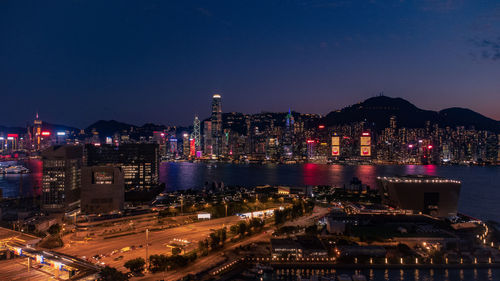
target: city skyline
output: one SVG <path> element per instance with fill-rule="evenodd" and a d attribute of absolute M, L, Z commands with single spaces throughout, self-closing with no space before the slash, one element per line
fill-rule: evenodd
<path fill-rule="evenodd" d="M 104 281 L 157 280 L 207 281 L 212 280 L 372 280 L 500 280 L 500 110 L 500 0 L 301 0 L 274 1 L 50 0 L 0 0 L 0 219 L 0 280 L 97 280 Z"/>
<path fill-rule="evenodd" d="M 456 108 L 470 110 L 492 120 L 500 122 L 500 119 L 496 119 L 467 107 L 447 107 L 435 110 L 421 107 L 409 100 L 398 97 L 386 96 L 381 93 L 377 94 L 366 98 L 366 99 L 346 105 L 342 107 L 332 109 L 326 113 L 310 112 L 301 112 L 295 109 L 291 105 L 287 110 L 269 111 L 264 110 L 252 112 L 240 112 L 228 110 L 222 110 L 222 114 L 239 113 L 246 115 L 253 115 L 265 113 L 282 113 L 293 112 L 303 114 L 315 114 L 325 118 L 330 112 L 331 113 L 345 109 L 367 101 L 372 98 L 381 97 L 379 96 L 387 97 L 391 99 L 402 99 L 422 110 L 438 112 L 449 109 L 453 109 Z M 153 124 L 163 126 L 167 126 L 188 127 L 192 126 L 192 119 L 187 121 L 186 124 L 171 124 L 158 122 L 151 120 L 147 120 L 143 123 L 138 123 L 133 121 L 129 122 L 123 120 L 109 119 L 105 119 L 97 117 L 89 123 L 85 124 L 81 127 L 71 125 L 71 122 L 66 123 L 56 120 L 54 121 L 39 117 L 40 113 L 38 110 L 34 115 L 34 119 L 36 120 L 40 119 L 51 125 L 71 127 L 81 129 L 85 129 L 99 121 L 116 121 L 119 123 L 127 124 L 138 127 L 147 124 Z M 33 122 L 33 118 L 31 119 L 27 119 L 24 124 L 15 125 L 13 124 L 0 124 L 0 127 L 11 128 L 21 128 L 32 123 Z M 207 111 L 209 111 L 206 116 L 198 114 L 193 114 L 192 118 L 199 117 L 201 121 L 211 119 L 211 109 L 208 107 Z M 219 96 L 224 100 L 224 96 L 220 94 L 214 94 Z M 211 93 L 209 97 L 213 96 Z"/>
<path fill-rule="evenodd" d="M 277 3 L 258 2 L 235 4 L 230 2 L 208 3 L 170 3 L 121 1 L 120 5 L 92 2 L 55 2 L 48 4 L 23 5 L 16 2 L 2 2 L 0 33 L 5 42 L 0 47 L 0 72 L 3 78 L 0 87 L 5 105 L 0 118 L 1 125 L 24 125 L 37 110 L 48 121 L 82 127 L 98 119 L 113 119 L 136 124 L 151 122 L 166 124 L 190 124 L 193 115 L 210 116 L 206 103 L 212 93 L 222 93 L 226 111 L 253 113 L 263 111 L 285 111 L 290 107 L 299 112 L 325 114 L 382 92 L 390 96 L 400 96 L 423 108 L 435 110 L 454 106 L 470 108 L 496 120 L 500 119 L 497 108 L 499 82 L 497 78 L 499 67 L 498 31 L 500 27 L 499 4 L 493 1 L 407 1 L 354 3 L 349 1 L 316 1 Z"/>

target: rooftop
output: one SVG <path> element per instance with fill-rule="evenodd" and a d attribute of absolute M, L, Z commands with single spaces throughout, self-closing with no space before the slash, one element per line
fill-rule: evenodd
<path fill-rule="evenodd" d="M 376 178 L 379 180 L 391 182 L 396 182 L 417 183 L 452 183 L 461 184 L 461 182 L 457 180 L 449 179 L 441 177 L 436 176 L 424 175 L 404 175 L 406 176 L 378 177 Z"/>

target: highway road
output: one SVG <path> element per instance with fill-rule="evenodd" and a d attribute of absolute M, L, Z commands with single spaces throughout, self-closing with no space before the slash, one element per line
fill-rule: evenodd
<path fill-rule="evenodd" d="M 57 251 L 70 255 L 89 258 L 96 255 L 109 255 L 99 260 L 99 262 L 103 262 L 107 265 L 114 267 L 120 270 L 126 271 L 123 267 L 124 262 L 130 259 L 138 257 L 146 258 L 146 234 L 143 232 L 130 235 L 106 239 L 100 237 L 93 240 L 82 242 L 74 242 L 66 245 Z M 165 254 L 171 251 L 166 245 L 170 243 L 174 238 L 188 240 L 196 248 L 198 241 L 206 238 L 214 229 L 218 229 L 226 226 L 228 227 L 242 220 L 236 216 L 229 217 L 210 220 L 159 231 L 149 232 L 149 255 L 156 254 Z M 126 247 L 130 247 L 136 245 L 135 249 L 121 253 L 120 250 Z M 115 250 L 119 251 L 113 255 L 109 256 Z M 120 256 L 124 257 L 119 260 L 114 260 Z"/>
<path fill-rule="evenodd" d="M 132 278 L 132 280 L 149 281 L 159 280 L 172 281 L 178 280 L 189 274 L 194 274 L 208 270 L 213 269 L 216 264 L 221 263 L 227 263 L 239 257 L 230 254 L 230 251 L 241 245 L 246 245 L 257 242 L 268 242 L 271 237 L 270 231 L 264 231 L 262 232 L 230 245 L 222 250 L 211 254 L 205 257 L 198 258 L 194 263 L 186 267 L 167 272 L 161 272 L 154 274 L 147 274 L 143 277 L 138 277 Z M 224 256 L 221 254 L 224 253 Z"/>

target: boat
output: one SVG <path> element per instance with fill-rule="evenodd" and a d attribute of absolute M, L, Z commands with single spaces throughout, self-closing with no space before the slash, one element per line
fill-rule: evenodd
<path fill-rule="evenodd" d="M 352 280 L 355 281 L 365 281 L 367 280 L 365 276 L 361 274 L 355 274 L 352 276 Z"/>
<path fill-rule="evenodd" d="M 30 170 L 23 166 L 18 165 L 14 165 L 12 166 L 4 167 L 0 168 L 0 172 L 4 174 L 18 174 L 29 173 L 30 171 Z"/>
<path fill-rule="evenodd" d="M 351 277 L 349 275 L 345 274 L 340 274 L 342 275 L 337 276 L 338 281 L 352 281 Z"/>
<path fill-rule="evenodd" d="M 256 278 L 257 275 L 254 273 L 252 273 L 248 271 L 244 271 L 241 275 L 244 277 L 249 278 Z"/>
<path fill-rule="evenodd" d="M 259 270 L 268 271 L 272 271 L 274 270 L 273 267 L 270 266 L 257 263 L 256 266 Z"/>

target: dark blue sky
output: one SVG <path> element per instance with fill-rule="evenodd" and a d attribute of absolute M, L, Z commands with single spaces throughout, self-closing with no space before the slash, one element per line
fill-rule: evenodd
<path fill-rule="evenodd" d="M 253 113 L 263 111 L 285 111 L 289 107 L 300 112 L 325 113 L 363 100 L 382 91 L 387 95 L 404 97 L 421 108 L 437 110 L 453 106 L 468 107 L 495 119 L 500 119 L 500 2 L 479 0 L 394 0 L 354 1 L 340 0 L 234 1 L 149 1 L 145 0 L 95 1 L 81 0 L 37 1 L 8 0 L 0 2 L 0 94 L 1 98 L 0 125 L 24 125 L 38 109 L 43 120 L 50 122 L 84 127 L 99 119 L 112 119 L 139 124 L 150 122 L 166 124 L 189 124 L 195 114 L 205 117 L 209 116 L 211 93 L 223 94 L 223 110 Z"/>

